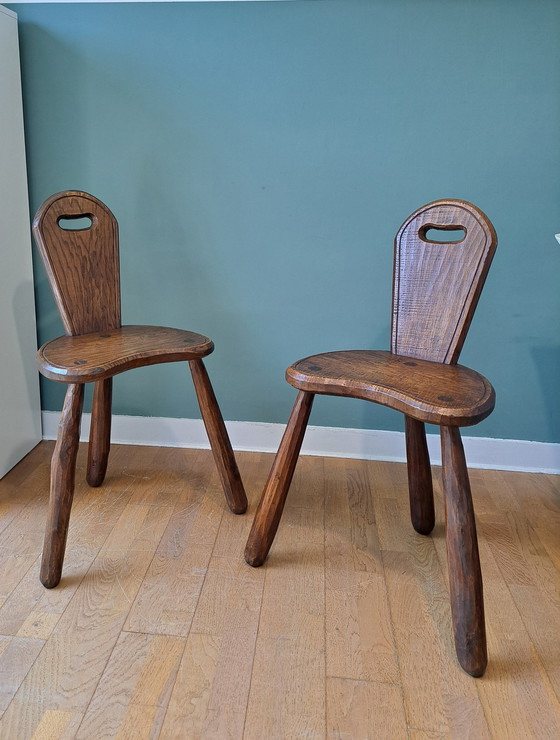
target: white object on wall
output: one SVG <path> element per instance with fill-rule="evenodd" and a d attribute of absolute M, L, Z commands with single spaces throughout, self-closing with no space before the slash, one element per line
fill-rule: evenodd
<path fill-rule="evenodd" d="M 0 348 L 0 478 L 40 441 L 42 436 L 38 373 L 34 359 L 37 347 L 29 214 L 24 139 L 20 65 L 16 14 L 0 5 Z"/>

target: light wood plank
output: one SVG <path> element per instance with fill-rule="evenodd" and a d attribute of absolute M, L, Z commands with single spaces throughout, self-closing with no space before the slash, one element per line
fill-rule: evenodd
<path fill-rule="evenodd" d="M 170 506 L 141 505 L 129 504 L 125 508 L 87 575 L 79 586 L 46 644 L 2 718 L 3 724 L 12 737 L 29 737 L 37 728 L 46 710 L 53 709 L 83 714 L 87 707 L 121 631 L 126 617 L 172 511 Z"/>
<path fill-rule="evenodd" d="M 184 648 L 184 639 L 174 637 L 145 635 L 122 632 L 81 724 L 77 737 L 85 739 L 107 737 L 154 738 L 159 734 Z"/>
<path fill-rule="evenodd" d="M 181 740 L 186 737 L 196 740 L 203 737 L 213 723 L 220 710 L 220 703 L 213 694 L 213 688 L 219 682 L 218 671 L 223 669 L 224 661 L 220 659 L 222 638 L 203 634 L 197 635 L 193 634 L 188 637 L 184 654 L 181 662 L 175 687 L 167 712 L 160 738 Z"/>
<path fill-rule="evenodd" d="M 188 638 L 185 652 L 162 731 L 162 737 L 240 738 L 242 734 L 249 691 L 264 579 L 264 571 L 254 571 L 223 558 L 212 558 Z"/>
<path fill-rule="evenodd" d="M 483 538 L 480 543 L 481 553 L 484 553 L 483 570 L 486 581 L 486 614 L 489 657 L 489 667 L 483 679 L 476 684 L 491 732 L 516 738 L 533 737 L 560 737 L 560 705 L 545 669 L 529 636 L 509 590 L 492 555 L 491 548 Z M 556 651 L 552 644 L 551 650 Z"/>
<path fill-rule="evenodd" d="M 405 713 L 401 688 L 394 685 L 336 678 L 327 678 L 327 737 L 339 740 L 395 740 L 407 737 Z"/>
<path fill-rule="evenodd" d="M 395 492 L 401 499 L 373 499 L 382 547 L 382 556 L 399 664 L 408 724 L 415 729 L 463 737 L 482 738 L 490 737 L 488 727 L 476 690 L 475 682 L 461 670 L 456 661 L 452 629 L 448 588 L 434 544 L 435 540 L 444 543 L 443 506 L 436 506 L 436 525 L 432 536 L 426 537 L 415 533 L 410 523 L 405 466 L 392 468 L 395 478 Z M 441 495 L 438 477 L 434 479 L 434 492 L 438 501 Z"/>
<path fill-rule="evenodd" d="M 0 710 L 5 711 L 44 645 L 44 641 L 39 639 L 0 636 Z"/>
<path fill-rule="evenodd" d="M 394 643 L 385 581 L 369 482 L 363 461 L 333 460 L 325 461 L 326 492 L 325 498 L 326 618 L 327 676 L 396 683 L 400 680 Z"/>
<path fill-rule="evenodd" d="M 118 446 L 111 460 L 111 474 L 108 484 L 101 489 L 90 489 L 83 480 L 77 485 L 67 549 L 67 553 L 61 586 L 55 589 L 45 589 L 39 581 L 40 557 L 36 558 L 33 564 L 0 609 L 0 634 L 11 634 L 46 639 L 52 632 L 60 616 L 66 608 L 109 534 L 116 524 L 132 494 L 129 481 L 120 474 L 122 462 L 126 459 L 124 446 Z M 46 499 L 43 506 L 32 509 L 37 520 L 34 524 L 39 534 L 45 525 Z M 83 445 L 79 454 L 80 471 L 84 472 L 86 449 Z M 44 495 L 48 494 L 48 481 Z"/>
<path fill-rule="evenodd" d="M 185 651 L 162 730 L 161 738 L 217 738 L 242 738 L 249 691 L 265 573 L 264 569 L 255 570 L 246 565 L 241 556 L 251 523 L 251 517 L 233 516 L 226 512 L 221 518 L 212 556 L 205 574 L 205 579 L 187 641 Z M 266 468 L 261 455 L 240 455 L 238 462 L 243 481 L 264 479 Z M 217 478 L 212 474 L 213 488 L 218 485 Z M 215 528 L 207 525 L 205 529 L 215 533 Z M 254 511 L 255 501 L 250 502 L 250 510 Z"/>
<path fill-rule="evenodd" d="M 473 470 L 471 476 L 485 586 L 490 668 L 482 679 L 466 677 L 456 662 L 451 629 L 440 470 L 433 469 L 437 521 L 431 537 L 416 535 L 409 520 L 406 466 L 401 464 L 301 457 L 270 559 L 258 570 L 245 565 L 242 555 L 253 514 L 272 461 L 272 455 L 241 453 L 238 460 L 251 505 L 247 516 L 234 516 L 227 510 L 210 451 L 114 446 L 104 486 L 94 490 L 84 484 L 86 449 L 82 444 L 78 457 L 76 494 L 63 579 L 58 589 L 44 590 L 38 580 L 52 443 L 43 443 L 0 482 L 0 575 L 0 739 L 100 737 L 225 738 L 247 739 L 399 737 L 416 739 L 560 737 L 559 676 L 560 549 L 560 476 Z"/>
<path fill-rule="evenodd" d="M 131 631 L 184 636 L 188 634 L 202 587 L 224 510 L 223 500 L 214 495 L 218 487 L 218 477 L 210 456 L 199 456 L 199 469 L 192 485 L 181 485 L 174 493 L 175 505 L 174 510 L 127 619 L 124 629 Z"/>
<path fill-rule="evenodd" d="M 325 682 L 325 596 L 323 515 L 317 504 L 316 488 L 324 488 L 323 463 L 318 459 L 300 458 L 292 486 L 294 505 L 287 505 L 268 563 L 264 565 L 266 576 L 244 738 L 248 739 L 300 737 L 319 738 L 324 736 L 326 727 Z M 313 466 L 317 474 L 310 479 L 309 471 Z"/>
<path fill-rule="evenodd" d="M 75 736 L 82 718 L 82 714 L 56 710 L 47 710 L 44 713 L 35 731 L 32 736 L 32 740 L 72 740 Z"/>

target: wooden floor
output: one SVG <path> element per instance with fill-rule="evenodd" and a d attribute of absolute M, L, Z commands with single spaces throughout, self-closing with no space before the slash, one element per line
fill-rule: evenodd
<path fill-rule="evenodd" d="M 0 737 L 12 740 L 59 738 L 243 738 L 254 740 L 305 738 L 357 740 L 364 738 L 560 738 L 560 477 L 486 471 L 471 471 L 484 576 L 490 665 L 483 679 L 468 678 L 455 661 L 448 600 L 442 497 L 436 468 L 437 523 L 432 537 L 416 535 L 409 524 L 405 467 L 401 464 L 301 457 L 277 538 L 266 566 L 252 570 L 241 557 L 258 498 L 272 460 L 270 455 L 249 453 L 238 455 L 251 506 L 245 517 L 228 513 L 210 455 L 207 451 L 115 446 L 106 482 L 101 489 L 89 489 L 84 481 L 85 449 L 80 449 L 76 494 L 63 579 L 57 589 L 46 591 L 38 581 L 52 443 L 43 442 L 0 483 Z"/>

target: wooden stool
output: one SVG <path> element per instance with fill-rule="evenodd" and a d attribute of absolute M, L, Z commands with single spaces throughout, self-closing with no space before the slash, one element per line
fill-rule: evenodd
<path fill-rule="evenodd" d="M 438 200 L 419 209 L 404 222 L 395 239 L 391 351 L 343 351 L 314 355 L 289 366 L 285 377 L 299 392 L 260 502 L 245 551 L 246 561 L 256 567 L 264 562 L 275 537 L 311 411 L 314 393 L 365 399 L 393 408 L 405 414 L 409 491 L 412 523 L 417 532 L 426 535 L 432 531 L 435 522 L 431 472 L 424 426 L 426 422 L 441 426 L 444 495 L 446 506 L 446 534 L 452 610 L 457 655 L 462 668 L 473 676 L 483 675 L 487 661 L 482 582 L 471 493 L 459 427 L 476 424 L 490 414 L 496 401 L 491 383 L 476 372 L 456 364 L 497 245 L 496 233 L 487 217 L 472 204 L 458 200 Z M 457 241 L 431 241 L 434 231 L 462 230 L 464 236 Z"/>
<path fill-rule="evenodd" d="M 51 466 L 51 491 L 40 578 L 44 586 L 51 589 L 60 582 L 74 488 L 75 470 L 85 383 L 95 382 L 87 467 L 87 481 L 92 486 L 99 486 L 105 478 L 110 445 L 112 377 L 129 369 L 166 362 L 185 361 L 189 363 L 203 419 L 229 507 L 235 513 L 245 513 L 247 500 L 224 422 L 202 359 L 214 350 L 213 342 L 205 336 L 188 331 L 158 326 L 121 326 L 120 302 L 118 225 L 112 213 L 101 201 L 84 192 L 68 191 L 51 196 L 39 209 L 33 223 L 33 231 L 67 335 L 43 344 L 38 353 L 39 370 L 45 377 L 68 385 Z"/>

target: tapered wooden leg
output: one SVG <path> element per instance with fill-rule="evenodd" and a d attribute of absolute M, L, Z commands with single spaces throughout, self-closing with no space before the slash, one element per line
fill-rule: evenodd
<path fill-rule="evenodd" d="M 414 528 L 419 534 L 428 535 L 432 531 L 435 523 L 435 516 L 431 469 L 424 423 L 409 417 L 405 415 L 405 428 L 409 492 L 411 519 Z"/>
<path fill-rule="evenodd" d="M 112 377 L 95 383 L 92 408 L 86 479 L 89 485 L 93 487 L 100 486 L 105 478 L 110 448 L 111 416 L 112 388 Z"/>
<path fill-rule="evenodd" d="M 228 505 L 233 513 L 242 514 L 246 511 L 248 502 L 226 428 L 212 387 L 205 367 L 202 360 L 193 360 L 189 363 L 202 416 Z"/>
<path fill-rule="evenodd" d="M 248 564 L 255 567 L 261 566 L 268 554 L 276 533 L 297 462 L 315 395 L 301 390 L 298 395 L 262 495 L 245 549 L 245 558 Z"/>
<path fill-rule="evenodd" d="M 51 483 L 49 509 L 45 534 L 40 579 L 43 585 L 48 588 L 55 587 L 60 582 L 74 490 L 76 457 L 78 453 L 80 425 L 84 394 L 84 384 L 70 384 L 67 390 L 58 430 L 58 435 L 51 463 Z"/>
<path fill-rule="evenodd" d="M 482 582 L 474 512 L 463 446 L 458 427 L 441 427 L 443 482 L 446 507 L 447 532 L 446 536 L 452 613 L 457 657 L 464 670 L 472 676 L 482 676 L 487 664 L 487 655 Z"/>

